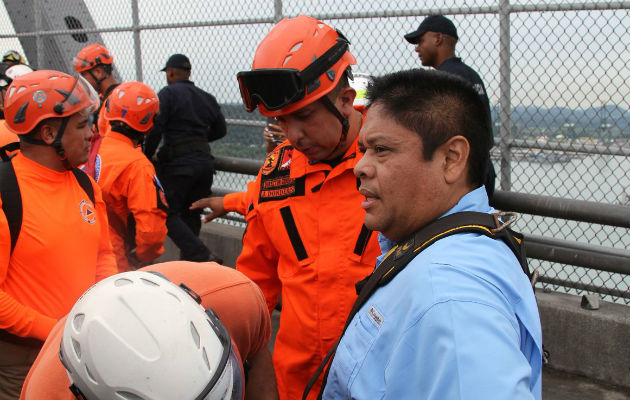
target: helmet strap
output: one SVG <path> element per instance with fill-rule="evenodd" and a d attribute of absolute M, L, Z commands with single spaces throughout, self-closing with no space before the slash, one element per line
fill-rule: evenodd
<path fill-rule="evenodd" d="M 54 148 L 61 160 L 65 169 L 69 170 L 73 169 L 68 160 L 62 145 L 61 141 L 66 128 L 69 121 L 69 117 L 62 118 L 62 119 L 57 135 L 53 141 L 51 145 Z"/>
<path fill-rule="evenodd" d="M 104 77 L 100 79 L 97 78 L 93 73 L 93 69 L 91 69 L 87 71 L 96 83 L 98 87 L 100 87 L 102 82 L 109 77 L 110 74 L 108 74 L 106 73 Z M 98 68 L 98 65 L 97 66 Z"/>
<path fill-rule="evenodd" d="M 331 153 L 333 153 L 344 145 L 346 140 L 350 125 L 348 118 L 344 117 L 333 103 L 328 96 L 324 95 L 321 99 L 323 103 L 327 108 L 340 122 L 342 126 L 341 136 L 338 143 L 335 148 Z"/>

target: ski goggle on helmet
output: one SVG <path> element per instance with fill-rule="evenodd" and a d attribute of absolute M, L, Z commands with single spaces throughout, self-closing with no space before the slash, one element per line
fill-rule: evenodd
<path fill-rule="evenodd" d="M 297 17 L 284 19 L 273 28 L 258 46 L 251 71 L 238 72 L 237 77 L 243 102 L 247 111 L 252 112 L 258 107 L 262 115 L 269 116 L 277 116 L 290 113 L 311 103 L 332 91 L 349 65 L 355 64 L 356 60 L 349 51 L 349 42 L 342 33 L 309 16 L 301 15 Z"/>
<path fill-rule="evenodd" d="M 97 283 L 81 296 L 68 315 L 61 342 L 59 356 L 72 384 L 70 388 L 77 399 L 97 400 L 104 399 L 187 399 L 204 400 L 227 399 L 241 400 L 245 391 L 242 364 L 226 329 L 212 309 L 205 310 L 200 306 L 201 298 L 184 284 L 175 285 L 159 273 L 132 271 L 114 275 Z"/>

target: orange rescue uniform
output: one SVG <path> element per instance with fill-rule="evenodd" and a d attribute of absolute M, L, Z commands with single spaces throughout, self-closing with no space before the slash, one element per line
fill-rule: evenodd
<path fill-rule="evenodd" d="M 18 153 L 12 160 L 21 194 L 23 215 L 21 227 L 14 251 L 10 255 L 10 233 L 5 215 L 0 211 L 0 328 L 13 335 L 44 340 L 59 318 L 66 314 L 81 294 L 94 283 L 116 272 L 115 262 L 110 244 L 106 211 L 99 186 L 93 183 L 96 204 L 92 204 L 88 196 L 79 184 L 71 171 L 59 172 L 47 168 Z"/>
<path fill-rule="evenodd" d="M 271 335 L 271 325 L 264 298 L 259 288 L 244 275 L 233 269 L 213 263 L 195 263 L 183 261 L 175 261 L 145 267 L 141 270 L 156 271 L 162 274 L 175 284 L 184 283 L 201 296 L 203 307 L 211 307 L 217 314 L 227 329 L 239 353 L 241 360 L 246 360 L 266 347 Z M 24 383 L 20 399 L 47 400 L 74 400 L 75 398 L 68 388 L 70 384 L 66 373 L 59 359 L 59 348 L 65 322 L 65 317 L 57 323 L 34 363 Z"/>
<path fill-rule="evenodd" d="M 0 120 L 0 147 L 4 147 L 6 145 L 13 143 L 19 143 L 19 139 L 18 135 L 12 132 L 8 127 L 5 120 Z M 7 152 L 7 155 L 10 156 L 16 153 L 19 150 L 17 150 Z"/>
<path fill-rule="evenodd" d="M 107 211 L 110 227 L 110 238 L 120 273 L 131 269 L 128 259 L 135 236 L 135 255 L 140 262 L 149 262 L 159 257 L 164 252 L 164 243 L 167 231 L 166 224 L 166 216 L 163 193 L 152 164 L 141 151 L 138 151 L 129 138 L 117 132 L 110 131 L 102 140 L 97 158 L 95 177 L 103 192 L 103 198 L 107 206 Z"/>
<path fill-rule="evenodd" d="M 357 179 L 352 171 L 360 156 L 356 138 L 338 164 L 333 167 L 323 162 L 310 163 L 305 155 L 295 150 L 286 142 L 278 147 L 267 156 L 254 184 L 248 186 L 248 197 L 254 201 L 246 216 L 248 225 L 243 238 L 243 249 L 237 261 L 237 268 L 259 285 L 264 293 L 270 313 L 276 305 L 279 293 L 282 293 L 282 311 L 273 356 L 280 398 L 286 400 L 300 399 L 306 384 L 328 351 L 340 335 L 347 316 L 356 297 L 355 283 L 364 278 L 374 269 L 376 257 L 380 252 L 376 236 L 363 225 L 365 213 L 360 205 L 363 199 L 357 189 Z M 318 383 L 311 392 L 313 398 L 320 391 Z"/>

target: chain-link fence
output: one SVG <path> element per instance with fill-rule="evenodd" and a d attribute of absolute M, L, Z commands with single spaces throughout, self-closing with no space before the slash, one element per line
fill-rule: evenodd
<path fill-rule="evenodd" d="M 0 49 L 22 51 L 34 66 L 70 70 L 72 57 L 87 43 L 102 42 L 112 52 L 117 73 L 122 80 L 141 80 L 158 90 L 167 83 L 161 70 L 171 53 L 185 53 L 192 61 L 192 78 L 198 86 L 216 95 L 229 122 L 229 135 L 212 145 L 214 154 L 255 159 L 263 159 L 262 117 L 243 111 L 235 74 L 250 67 L 257 44 L 279 19 L 303 13 L 314 16 L 341 30 L 351 42 L 351 50 L 359 62 L 354 70 L 375 75 L 421 66 L 413 47 L 402 36 L 416 29 L 426 14 L 443 13 L 453 20 L 458 30 L 457 54 L 484 78 L 491 104 L 497 145 L 493 151 L 499 189 L 615 204 L 630 204 L 630 50 L 630 1 L 468 1 L 452 0 L 421 3 L 409 0 L 386 0 L 375 2 L 352 0 L 217 0 L 213 1 L 121 0 L 6 0 L 0 12 Z M 524 215 L 516 227 L 523 232 L 625 249 L 630 248 L 628 229 Z M 629 291 L 629 277 L 533 260 L 532 264 L 545 275 Z M 220 172 L 214 182 L 219 187 L 237 191 L 252 177 Z"/>

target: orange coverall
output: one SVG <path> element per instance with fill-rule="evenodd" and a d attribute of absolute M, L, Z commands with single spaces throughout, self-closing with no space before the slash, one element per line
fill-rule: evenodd
<path fill-rule="evenodd" d="M 164 243 L 167 231 L 166 224 L 166 207 L 163 192 L 155 173 L 154 167 L 144 154 L 136 148 L 128 137 L 117 132 L 111 131 L 102 139 L 96 161 L 95 178 L 102 189 L 110 226 L 110 238 L 120 273 L 139 265 L 130 265 L 128 258 L 135 238 L 135 255 L 140 262 L 149 262 L 160 256 L 164 250 Z M 130 223 L 135 224 L 135 231 Z"/>
<path fill-rule="evenodd" d="M 23 215 L 21 227 L 14 251 L 10 255 L 10 233 L 4 213 L 0 211 L 0 328 L 13 335 L 44 340 L 59 318 L 68 313 L 79 296 L 93 284 L 103 278 L 116 273 L 115 262 L 110 244 L 106 211 L 99 187 L 93 182 L 95 201 L 93 205 L 71 171 L 59 172 L 47 168 L 18 153 L 12 160 L 21 194 Z"/>
<path fill-rule="evenodd" d="M 245 216 L 248 224 L 243 239 L 243 249 L 237 261 L 237 268 L 260 286 L 265 296 L 270 313 L 276 305 L 279 293 L 282 292 L 282 308 L 279 331 L 276 338 L 273 357 L 281 400 L 300 399 L 308 381 L 328 351 L 340 335 L 347 316 L 356 298 L 355 283 L 364 278 L 374 269 L 376 257 L 380 252 L 376 235 L 363 226 L 365 212 L 360 205 L 363 198 L 357 190 L 357 179 L 352 171 L 360 156 L 356 139 L 349 148 L 339 164 L 334 167 L 322 162 L 311 164 L 303 154 L 293 149 L 287 141 L 268 155 L 254 183 L 248 186 L 248 198 L 254 202 Z M 320 380 L 310 393 L 313 399 L 319 391 Z M 242 194 L 228 200 L 236 201 Z"/>

